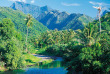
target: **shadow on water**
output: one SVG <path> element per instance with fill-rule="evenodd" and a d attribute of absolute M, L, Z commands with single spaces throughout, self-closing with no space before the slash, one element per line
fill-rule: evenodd
<path fill-rule="evenodd" d="M 37 66 L 36 67 L 41 69 L 45 69 L 56 68 L 63 67 L 64 69 L 62 62 L 60 61 L 54 61 L 51 63 L 47 63 L 49 64 L 44 63 L 44 65 L 42 62 L 37 64 Z"/>
<path fill-rule="evenodd" d="M 56 61 L 58 60 L 54 61 L 51 63 L 46 63 L 48 64 L 44 63 L 39 63 L 35 66 L 29 67 L 25 69 L 21 70 L 17 70 L 4 72 L 0 73 L 1 74 L 66 74 L 67 72 L 65 68 L 64 70 L 64 67 L 61 61 Z M 60 59 L 59 58 L 59 60 L 60 60 Z"/>

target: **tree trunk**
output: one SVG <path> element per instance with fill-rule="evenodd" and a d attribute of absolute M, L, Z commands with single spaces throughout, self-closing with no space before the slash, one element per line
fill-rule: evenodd
<path fill-rule="evenodd" d="M 41 43 L 41 47 L 42 49 L 42 45 Z"/>
<path fill-rule="evenodd" d="M 37 44 L 37 49 L 38 47 L 38 42 Z"/>
<path fill-rule="evenodd" d="M 28 28 L 27 26 L 27 30 L 26 41 L 26 53 L 28 49 L 27 48 L 27 44 L 28 32 Z"/>
<path fill-rule="evenodd" d="M 100 17 L 101 19 L 100 15 L 100 11 L 99 13 L 99 18 L 100 30 L 100 35 L 101 33 L 101 22 Z"/>

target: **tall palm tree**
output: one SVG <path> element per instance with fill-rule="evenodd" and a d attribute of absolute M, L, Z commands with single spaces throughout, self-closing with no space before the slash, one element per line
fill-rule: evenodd
<path fill-rule="evenodd" d="M 33 22 L 32 24 L 32 17 L 29 13 L 25 19 L 27 27 L 27 31 L 26 40 L 26 53 L 28 49 L 27 48 L 28 45 L 27 44 L 28 33 L 28 29 L 31 25 L 32 27 Z"/>
<path fill-rule="evenodd" d="M 80 43 L 84 44 L 86 46 L 90 46 L 95 43 L 97 38 L 99 37 L 97 37 L 98 35 L 98 30 L 97 25 L 90 24 L 86 27 L 85 27 L 83 31 L 79 30 L 76 31 L 76 32 L 78 36 L 79 41 L 80 39 Z"/>

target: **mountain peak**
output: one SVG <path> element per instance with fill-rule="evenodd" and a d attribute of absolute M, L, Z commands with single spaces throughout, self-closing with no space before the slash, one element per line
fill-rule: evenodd
<path fill-rule="evenodd" d="M 21 4 L 19 5 L 23 4 L 27 4 L 29 3 L 25 3 L 20 1 L 16 1 L 12 4 Z"/>
<path fill-rule="evenodd" d="M 49 11 L 53 10 L 53 9 L 46 5 L 46 6 L 41 7 L 41 10 L 44 11 Z"/>
<path fill-rule="evenodd" d="M 36 18 L 41 14 L 45 12 L 48 12 L 52 10 L 49 6 L 44 6 L 42 7 L 30 4 L 22 2 L 17 1 L 13 3 L 10 7 L 15 10 L 19 10 L 25 13 L 26 14 L 31 14 L 31 15 L 35 17 L 33 18 Z"/>
<path fill-rule="evenodd" d="M 43 7 L 47 8 L 51 8 L 47 5 L 43 6 Z"/>
<path fill-rule="evenodd" d="M 60 12 L 59 10 L 55 10 L 51 8 L 48 6 L 47 5 L 42 7 L 29 4 L 21 2 L 16 2 L 18 3 L 14 3 L 11 7 L 11 8 L 20 10 L 26 14 L 30 13 L 28 14 L 30 14 L 40 22 L 46 26 L 50 29 L 54 29 L 57 28 L 58 30 L 71 29 L 75 30 L 78 29 L 82 29 L 84 26 L 84 24 L 89 22 L 91 21 L 87 19 L 90 17 L 87 17 L 82 14 L 78 14 L 74 13 L 70 14 L 66 12 Z M 81 21 L 84 20 L 86 21 Z"/>
<path fill-rule="evenodd" d="M 68 12 L 64 11 L 61 13 L 65 14 L 70 15 Z"/>

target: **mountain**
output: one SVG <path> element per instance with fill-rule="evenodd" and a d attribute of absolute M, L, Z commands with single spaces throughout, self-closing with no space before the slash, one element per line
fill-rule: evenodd
<path fill-rule="evenodd" d="M 22 2 L 17 1 L 13 3 L 10 7 L 15 10 L 20 10 L 26 14 L 28 14 L 28 13 L 33 15 L 34 18 L 37 18 L 41 13 L 48 12 L 52 10 L 50 7 L 46 6 L 42 7 L 29 4 Z"/>
<path fill-rule="evenodd" d="M 0 21 L 4 18 L 8 18 L 12 20 L 14 22 L 15 26 L 15 27 L 18 31 L 23 33 L 26 34 L 26 27 L 27 27 L 25 23 L 25 20 L 24 20 L 26 17 L 26 15 L 22 12 L 18 10 L 14 10 L 8 7 L 0 7 Z M 30 29 L 29 27 L 29 34 L 33 36 L 33 35 L 37 35 L 47 30 L 48 30 L 48 28 L 42 24 L 37 21 L 37 20 L 33 18 L 33 25 Z"/>
<path fill-rule="evenodd" d="M 59 12 L 58 10 L 55 10 L 51 11 L 47 13 L 48 12 L 43 13 L 36 18 L 38 21 L 42 23 L 50 29 L 54 29 L 57 28 L 58 30 L 73 29 L 73 30 L 85 28 L 83 27 L 85 26 L 94 19 L 92 19 L 92 18 L 88 16 L 83 14 L 79 14 L 73 13 L 74 14 L 69 14 L 66 12 Z"/>
<path fill-rule="evenodd" d="M 92 18 L 86 15 L 82 14 L 78 14 L 74 13 L 70 14 L 66 12 L 59 12 L 58 10 L 54 10 L 47 6 L 41 7 L 25 3 L 21 2 L 16 2 L 12 4 L 11 7 L 12 9 L 17 10 L 17 9 L 20 10 L 26 14 L 28 13 L 32 15 L 33 15 L 33 17 L 44 25 L 48 27 L 48 28 L 53 30 L 53 29 L 57 28 L 58 30 L 73 29 L 73 30 L 85 28 L 83 27 L 85 26 L 94 19 L 92 19 Z"/>
<path fill-rule="evenodd" d="M 106 13 L 110 12 L 110 11 L 106 10 L 102 13 L 101 17 L 102 15 L 103 17 Z"/>

